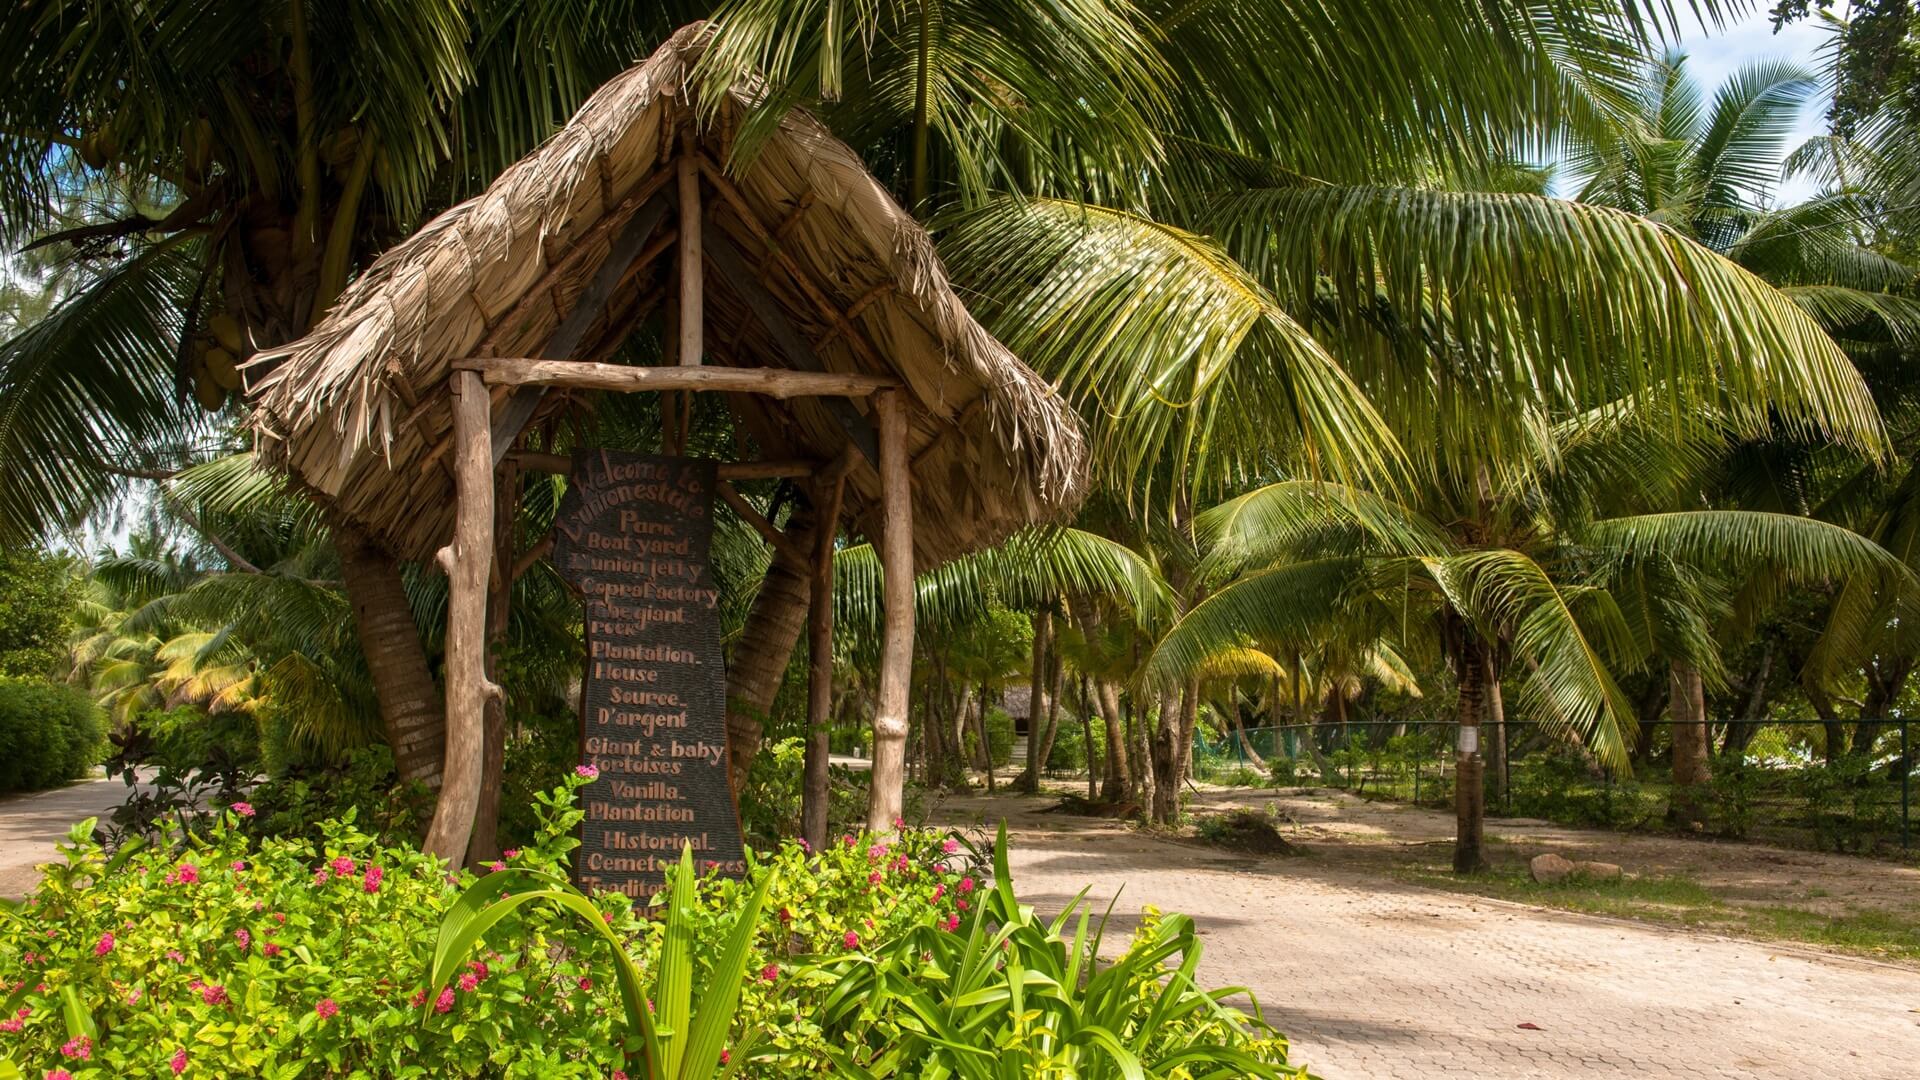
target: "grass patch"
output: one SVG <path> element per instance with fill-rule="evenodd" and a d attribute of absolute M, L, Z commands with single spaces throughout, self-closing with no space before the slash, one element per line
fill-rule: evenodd
<path fill-rule="evenodd" d="M 1674 925 L 1764 940 L 1789 941 L 1856 955 L 1920 963 L 1920 919 L 1913 914 L 1858 908 L 1839 915 L 1795 907 L 1731 902 L 1707 886 L 1683 875 L 1629 876 L 1614 882 L 1567 882 L 1544 884 L 1533 881 L 1524 866 L 1508 865 L 1465 879 L 1437 866 L 1413 867 L 1403 875 L 1414 883 L 1453 892 L 1491 897 L 1563 910 Z"/>

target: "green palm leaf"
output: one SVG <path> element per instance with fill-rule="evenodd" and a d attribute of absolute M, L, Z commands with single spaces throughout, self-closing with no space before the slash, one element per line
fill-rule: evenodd
<path fill-rule="evenodd" d="M 1225 251 L 1206 238 L 1133 212 L 1045 199 L 1002 199 L 958 218 L 942 245 L 960 281 L 982 294 L 975 308 L 1008 345 L 1102 417 L 1103 456 L 1116 480 L 1139 479 L 1165 463 L 1176 476 L 1248 474 L 1283 452 L 1315 461 L 1343 478 L 1381 475 L 1401 458 L 1393 436 L 1340 364 Z"/>
<path fill-rule="evenodd" d="M 1211 220 L 1229 251 L 1272 287 L 1289 310 L 1322 312 L 1344 363 L 1412 447 L 1440 439 L 1483 445 L 1497 459 L 1531 406 L 1554 413 L 1657 392 L 1667 409 L 1662 422 L 1684 431 L 1702 410 L 1762 433 L 1776 417 L 1800 432 L 1817 431 L 1870 454 L 1883 453 L 1885 434 L 1866 386 L 1843 353 L 1802 310 L 1759 278 L 1685 237 L 1630 214 L 1528 195 L 1467 194 L 1407 189 L 1323 188 L 1247 191 L 1221 200 Z M 1382 333 L 1382 306 L 1389 317 L 1415 329 Z"/>
<path fill-rule="evenodd" d="M 155 246 L 101 274 L 47 317 L 0 343 L 0 537 L 16 543 L 77 520 L 126 487 L 127 480 L 102 465 L 138 466 L 148 447 L 176 440 L 197 426 L 196 413 L 175 394 L 175 352 L 180 331 L 180 314 L 195 283 L 191 254 L 180 245 Z"/>
<path fill-rule="evenodd" d="M 1531 557 L 1513 550 L 1489 550 L 1423 561 L 1453 605 L 1475 622 L 1489 638 L 1510 637 L 1514 655 L 1532 666 L 1515 704 L 1539 718 L 1547 730 L 1577 735 L 1613 768 L 1630 772 L 1629 745 L 1638 723 L 1632 706 L 1614 679 L 1602 651 L 1620 654 L 1629 651 L 1631 638 L 1617 611 L 1603 595 L 1582 596 L 1580 591 L 1561 588 Z M 1592 636 L 1596 627 L 1602 638 L 1597 645 Z M 1583 625 L 1582 613 L 1596 626 Z"/>

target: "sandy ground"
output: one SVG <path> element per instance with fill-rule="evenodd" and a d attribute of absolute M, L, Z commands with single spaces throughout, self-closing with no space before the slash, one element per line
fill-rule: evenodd
<path fill-rule="evenodd" d="M 1293 1040 L 1294 1058 L 1329 1080 L 1668 1078 L 1913 1080 L 1920 1068 L 1920 971 L 1803 948 L 1620 919 L 1600 918 L 1421 887 L 1395 871 L 1444 861 L 1452 823 L 1435 812 L 1358 801 L 1338 792 L 1203 792 L 1199 807 L 1273 804 L 1294 820 L 1286 832 L 1310 853 L 1302 858 L 1245 856 L 1111 822 L 1043 811 L 1052 799 L 965 797 L 941 803 L 934 820 L 987 831 L 1004 819 L 1012 837 L 1012 871 L 1022 898 L 1046 911 L 1060 908 L 1084 885 L 1098 909 L 1118 893 L 1123 929 L 1145 904 L 1194 916 L 1205 944 L 1201 982 L 1248 986 L 1273 1024 Z M 1920 894 L 1914 871 L 1881 863 L 1740 844 L 1624 836 L 1505 819 L 1488 823 L 1497 857 L 1517 859 L 1539 847 L 1621 862 L 1637 873 L 1680 873 L 1772 902 L 1796 902 L 1815 890 L 1896 907 Z"/>
<path fill-rule="evenodd" d="M 1533 818 L 1489 818 L 1486 827 L 1492 861 L 1520 863 L 1549 850 L 1573 859 L 1592 859 L 1620 864 L 1630 875 L 1682 875 L 1720 893 L 1729 902 L 1793 906 L 1835 915 L 1869 907 L 1920 918 L 1920 867 L 1855 856 L 1830 854 L 1707 837 L 1666 836 L 1565 827 Z M 1242 806 L 1278 814 L 1283 836 L 1331 863 L 1378 870 L 1396 870 L 1448 861 L 1454 825 L 1451 814 L 1389 802 L 1372 802 L 1329 789 L 1285 789 L 1273 792 L 1203 787 L 1193 803 L 1196 811 Z"/>

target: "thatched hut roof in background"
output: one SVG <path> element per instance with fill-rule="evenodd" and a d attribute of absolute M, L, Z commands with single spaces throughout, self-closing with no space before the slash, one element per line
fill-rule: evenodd
<path fill-rule="evenodd" d="M 249 362 L 257 408 L 250 423 L 267 460 L 402 557 L 425 559 L 451 534 L 454 496 L 447 460 L 452 422 L 447 380 L 455 361 L 474 356 L 538 357 L 604 262 L 625 224 L 654 198 L 668 198 L 684 132 L 709 162 L 725 162 L 755 90 L 735 85 L 717 102 L 691 100 L 704 31 L 693 25 L 597 92 L 561 131 L 474 198 L 451 209 L 378 259 L 308 336 Z M 707 195 L 704 230 L 726 235 L 828 370 L 898 377 L 909 390 L 917 561 L 923 568 L 1072 510 L 1083 488 L 1084 439 L 1076 417 L 1051 389 L 975 321 L 954 294 L 929 236 L 816 118 L 795 109 L 730 184 L 738 199 Z M 834 458 L 848 438 L 822 401 L 732 395 L 736 415 L 768 457 Z M 651 309 L 674 302 L 671 249 L 628 272 L 568 359 L 607 360 Z M 788 359 L 724 274 L 710 264 L 706 278 L 708 363 L 788 367 Z M 862 467 L 848 477 L 848 510 L 860 531 L 877 533 L 880 491 L 874 470 Z M 592 408 L 594 395 L 548 392 L 531 430 Z M 789 259 L 803 282 L 782 270 Z"/>

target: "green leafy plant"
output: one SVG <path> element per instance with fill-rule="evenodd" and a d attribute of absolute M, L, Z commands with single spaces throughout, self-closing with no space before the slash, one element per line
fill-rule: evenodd
<path fill-rule="evenodd" d="M 693 915 L 697 885 L 691 849 L 685 847 L 666 894 L 664 943 L 649 996 L 641 971 L 592 899 L 562 879 L 536 871 L 516 870 L 490 874 L 467 888 L 441 921 L 429 979 L 430 990 L 446 986 L 462 968 L 482 936 L 521 907 L 537 903 L 554 905 L 609 944 L 629 1033 L 622 1047 L 640 1051 L 643 1074 L 651 1080 L 703 1080 L 714 1075 L 731 1076 L 740 1068 L 725 1046 L 739 1003 L 759 917 L 773 878 L 765 874 L 736 916 L 709 981 L 695 1002 L 692 977 Z"/>
<path fill-rule="evenodd" d="M 1104 966 L 1097 957 L 1108 917 L 1093 921 L 1081 894 L 1050 922 L 1016 899 L 1007 862 L 1004 824 L 994 848 L 994 879 L 960 931 L 920 930 L 885 948 L 819 964 L 801 976 L 830 988 L 819 1016 L 838 1075 L 863 1080 L 915 1076 L 973 1078 L 1146 1078 L 1304 1077 L 1304 1071 L 1287 1065 L 1285 1041 L 1254 1016 L 1221 1003 L 1244 989 L 1201 990 L 1193 977 L 1203 952 L 1191 919 L 1149 912 L 1128 950 Z"/>
<path fill-rule="evenodd" d="M 38 679 L 0 677 L 0 748 L 0 793 L 35 790 L 56 786 L 81 777 L 102 758 L 105 747 L 101 712 L 81 692 Z"/>
<path fill-rule="evenodd" d="M 441 941 L 437 930 L 463 895 L 516 894 L 563 880 L 581 815 L 574 796 L 584 779 L 569 772 L 566 785 L 534 797 L 535 842 L 470 875 L 455 875 L 407 843 L 388 844 L 362 830 L 353 812 L 288 836 L 263 835 L 251 826 L 266 812 L 247 804 L 219 810 L 205 828 L 166 827 L 109 853 L 82 823 L 26 902 L 0 916 L 0 1053 L 36 1079 L 59 1067 L 81 1080 L 163 1075 L 179 1054 L 194 1077 L 380 1076 L 589 1078 L 603 1080 L 625 1065 L 629 1033 L 618 979 L 594 979 L 612 935 L 640 969 L 657 973 L 668 950 L 667 924 L 616 892 L 591 896 L 594 918 L 547 903 L 520 907 L 491 927 L 446 984 L 425 985 Z M 784 1055 L 777 1068 L 747 1061 L 742 1075 L 763 1078 L 832 1074 L 813 1015 L 827 990 L 791 978 L 804 957 L 844 952 L 847 933 L 878 949 L 920 928 L 958 923 L 974 862 L 958 839 L 924 830 L 904 830 L 882 842 L 849 834 L 817 853 L 793 841 L 757 856 L 749 882 L 708 876 L 678 891 L 694 986 L 717 987 L 714 970 L 755 891 L 766 890 L 752 943 L 728 1038 L 739 1047 L 751 1033 Z"/>

